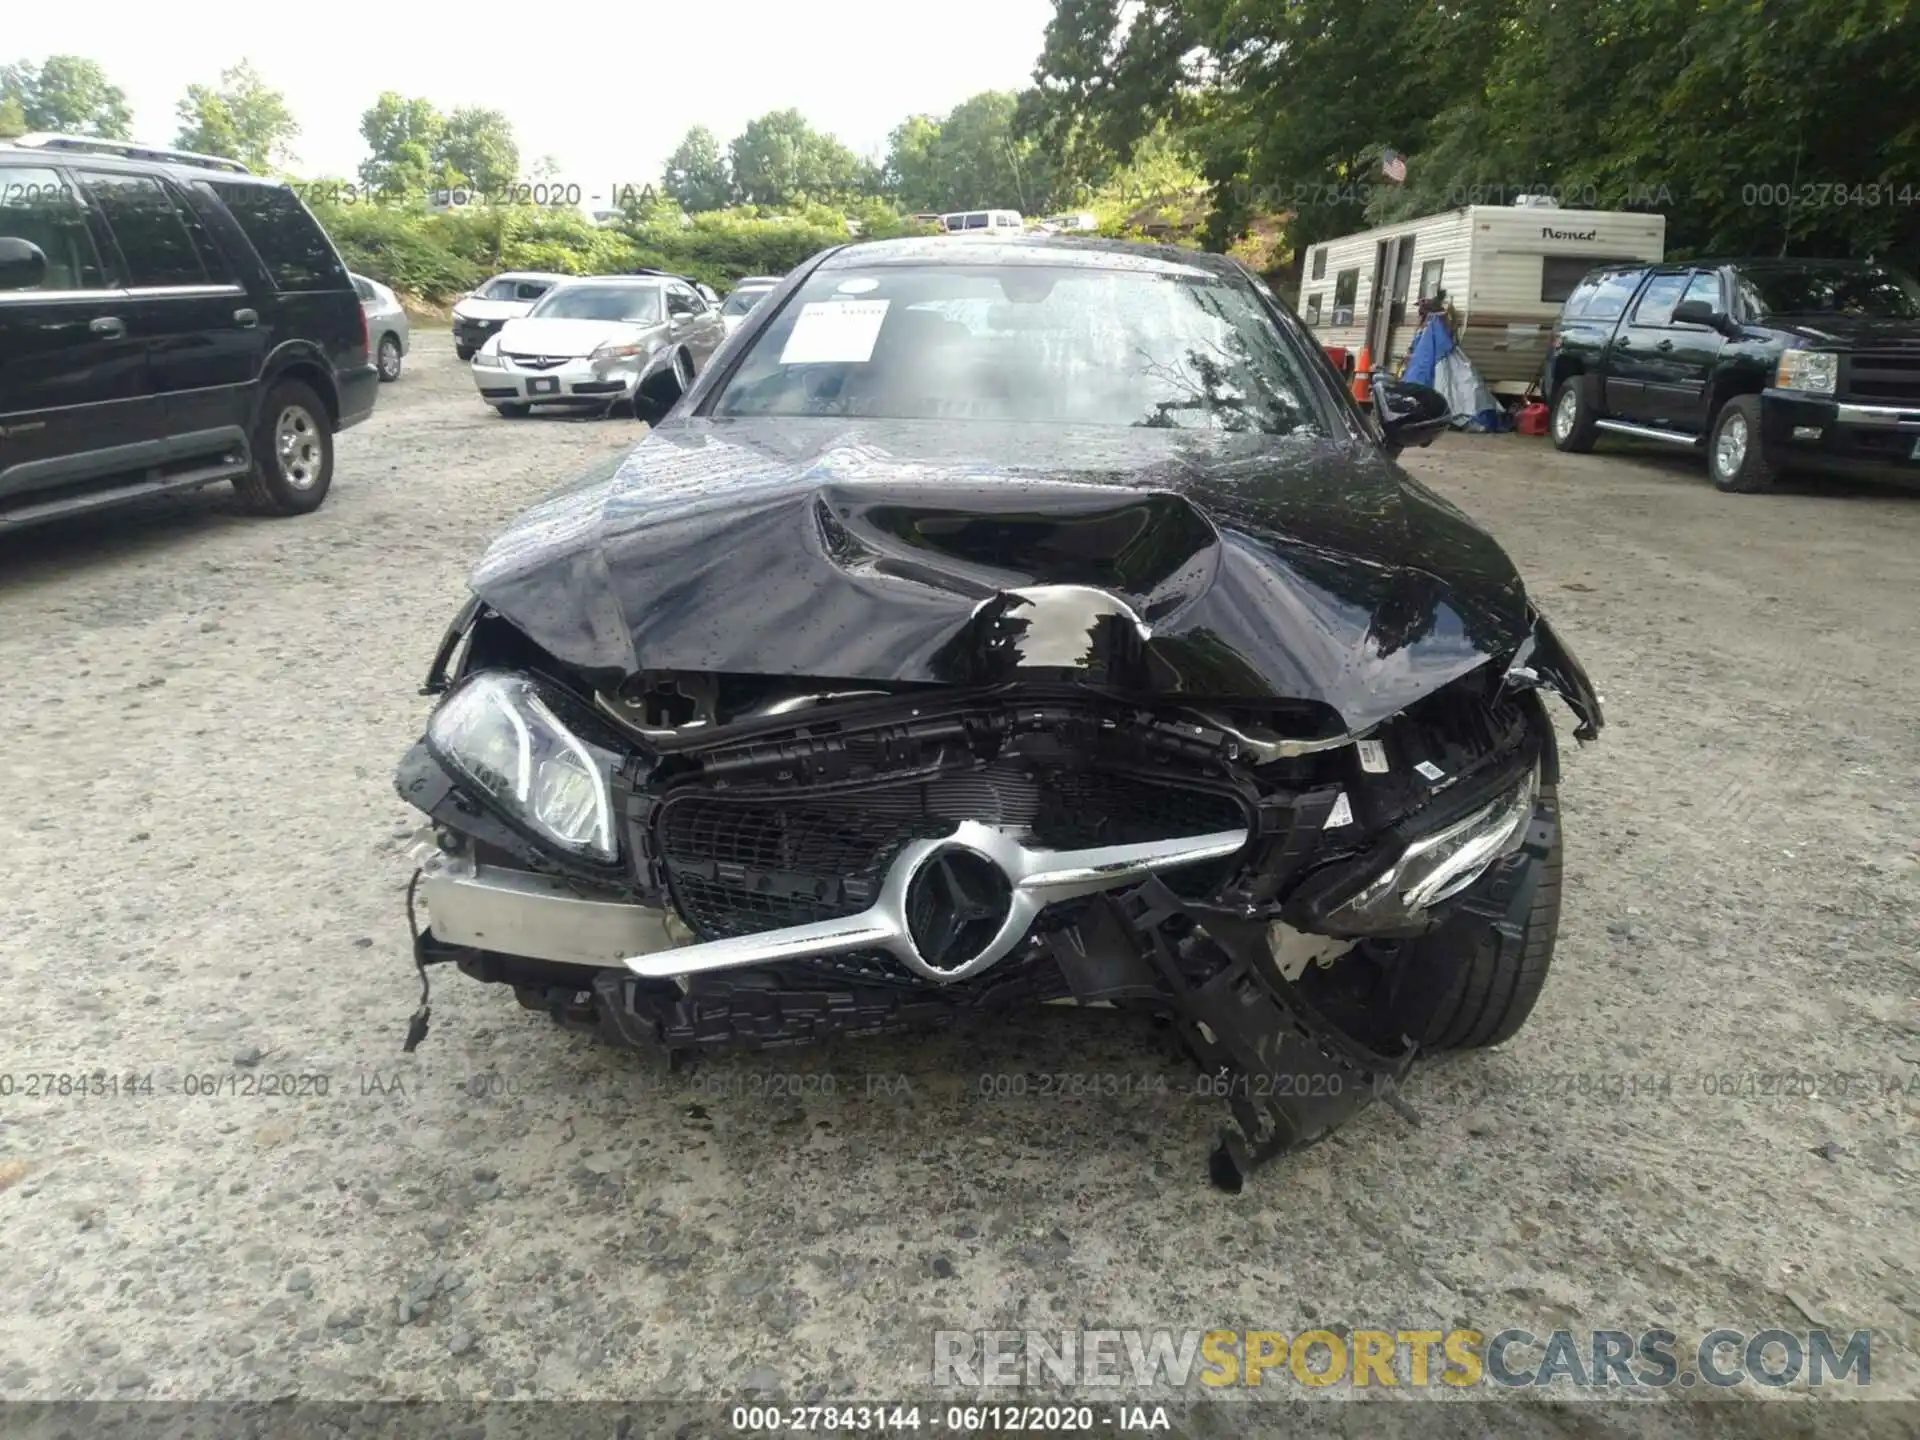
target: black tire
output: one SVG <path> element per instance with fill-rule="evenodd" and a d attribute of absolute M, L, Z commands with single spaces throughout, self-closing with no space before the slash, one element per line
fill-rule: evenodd
<path fill-rule="evenodd" d="M 1778 474 L 1763 453 L 1760 400 L 1755 395 L 1734 397 L 1724 405 L 1716 416 L 1707 448 L 1709 474 L 1718 489 L 1731 493 L 1760 493 L 1772 489 Z"/>
<path fill-rule="evenodd" d="M 288 379 L 277 382 L 263 399 L 251 439 L 253 463 L 249 473 L 234 480 L 234 487 L 245 507 L 256 514 L 286 516 L 311 513 L 323 503 L 330 488 L 333 466 L 332 424 L 328 411 L 312 388 L 301 381 Z"/>
<path fill-rule="evenodd" d="M 526 418 L 531 412 L 531 405 L 523 403 L 502 403 L 495 407 L 502 417 L 512 419 Z"/>
<path fill-rule="evenodd" d="M 469 361 L 476 352 L 474 347 L 465 346 L 456 343 L 455 348 L 456 358 L 462 361 Z"/>
<path fill-rule="evenodd" d="M 648 379 L 635 393 L 633 404 L 633 417 L 651 426 L 658 424 L 672 409 L 685 391 L 680 379 L 683 368 L 689 375 L 693 369 L 690 357 L 683 350 L 677 352 L 669 366 Z"/>
<path fill-rule="evenodd" d="M 390 332 L 381 337 L 377 349 L 377 367 L 380 380 L 385 383 L 396 381 L 402 372 L 403 356 L 397 335 Z"/>
<path fill-rule="evenodd" d="M 1465 957 L 1420 952 L 1428 946 L 1458 945 L 1458 938 L 1440 930 L 1405 959 L 1425 974 L 1453 976 L 1442 992 L 1422 999 L 1417 985 L 1406 998 L 1402 1026 L 1428 1050 L 1476 1049 L 1496 1045 L 1512 1037 L 1529 1017 L 1544 987 L 1553 957 L 1561 906 L 1563 852 L 1558 832 L 1534 898 L 1521 945 L 1500 947 L 1482 934 Z M 1542 786 L 1541 802 L 1558 815 L 1557 794 L 1554 787 Z"/>
<path fill-rule="evenodd" d="M 1595 415 L 1585 396 L 1583 377 L 1575 376 L 1564 380 L 1556 391 L 1549 419 L 1549 433 L 1556 448 L 1568 453 L 1586 453 L 1592 449 L 1596 435 Z"/>

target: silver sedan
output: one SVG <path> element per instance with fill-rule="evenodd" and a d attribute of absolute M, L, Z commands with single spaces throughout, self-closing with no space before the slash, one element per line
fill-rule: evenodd
<path fill-rule="evenodd" d="M 369 348 L 375 358 L 381 382 L 396 381 L 401 373 L 403 359 L 410 345 L 410 329 L 407 315 L 394 291 L 388 287 L 367 277 L 355 274 L 352 279 L 367 319 Z"/>

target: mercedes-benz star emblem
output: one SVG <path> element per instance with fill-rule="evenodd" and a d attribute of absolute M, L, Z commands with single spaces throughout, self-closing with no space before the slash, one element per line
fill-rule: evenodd
<path fill-rule="evenodd" d="M 992 860 L 971 850 L 950 847 L 928 858 L 913 875 L 906 894 L 906 916 L 912 944 L 929 964 L 942 969 L 956 968 L 975 958 L 990 944 L 1008 917 L 1013 889 L 1005 873 Z"/>

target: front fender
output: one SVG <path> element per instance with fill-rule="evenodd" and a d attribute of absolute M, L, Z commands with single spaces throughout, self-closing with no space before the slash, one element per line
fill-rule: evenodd
<path fill-rule="evenodd" d="M 1536 682 L 1558 693 L 1579 722 L 1574 738 L 1583 744 L 1596 740 L 1605 723 L 1601 698 L 1584 669 L 1538 608 L 1529 604 L 1530 633 L 1516 653 L 1508 674 L 1524 682 Z"/>

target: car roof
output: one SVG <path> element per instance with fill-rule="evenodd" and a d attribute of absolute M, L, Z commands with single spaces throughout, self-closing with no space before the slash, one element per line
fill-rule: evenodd
<path fill-rule="evenodd" d="M 178 180 L 199 180 L 287 189 L 287 182 L 278 178 L 222 168 L 217 163 L 199 164 L 183 159 L 178 160 L 51 147 L 23 147 L 0 139 L 0 161 L 21 164 L 79 166 L 89 169 L 138 174 L 164 173 Z"/>
<path fill-rule="evenodd" d="M 977 239 L 960 236 L 908 237 L 861 242 L 838 248 L 821 262 L 821 269 L 840 269 L 871 265 L 902 264 L 1003 265 L 1042 264 L 1163 274 L 1240 275 L 1240 267 L 1228 257 L 1171 245 L 1146 244 L 1103 237 L 1073 238 L 1041 234 Z"/>
<path fill-rule="evenodd" d="M 733 288 L 737 289 L 750 287 L 777 286 L 783 277 L 757 276 L 747 276 L 736 281 Z"/>
<path fill-rule="evenodd" d="M 651 287 L 656 288 L 664 282 L 680 278 L 670 275 L 588 275 L 559 277 L 563 285 L 590 284 L 605 286 L 623 286 L 636 288 Z"/>
<path fill-rule="evenodd" d="M 501 272 L 490 277 L 486 283 L 502 280 L 537 280 L 564 281 L 582 277 L 578 277 L 552 272 L 519 272 Z"/>

